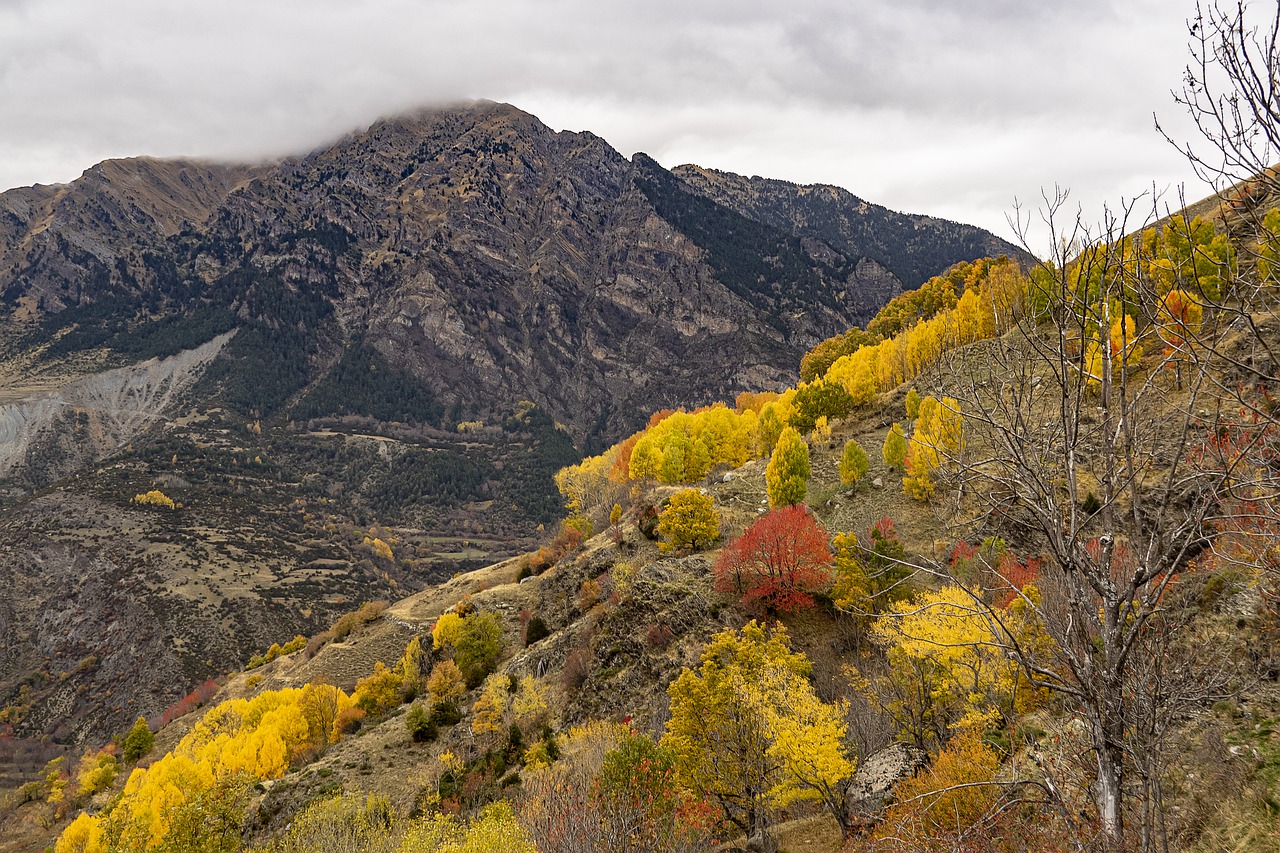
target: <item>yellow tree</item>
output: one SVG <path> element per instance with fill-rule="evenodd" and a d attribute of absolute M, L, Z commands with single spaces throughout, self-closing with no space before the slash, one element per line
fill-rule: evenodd
<path fill-rule="evenodd" d="M 951 584 L 938 591 L 921 592 L 909 601 L 896 603 L 872 625 L 871 636 L 885 649 L 891 671 L 874 687 L 889 712 L 915 743 L 925 748 L 931 739 L 944 742 L 953 728 L 979 730 L 1000 719 L 1011 717 L 1024 684 L 1016 664 L 1004 654 L 1005 637 L 994 632 L 989 611 L 976 605 L 977 595 Z M 1026 708 L 1030 690 L 1019 707 Z"/>
<path fill-rule="evenodd" d="M 956 401 L 946 396 L 940 401 L 929 395 L 921 401 L 914 431 L 910 442 L 906 465 L 907 476 L 903 482 L 904 491 L 918 500 L 926 500 L 934 494 L 933 472 L 954 455 L 962 446 L 963 419 Z"/>
<path fill-rule="evenodd" d="M 811 472 L 808 446 L 798 432 L 791 426 L 782 431 L 766 469 L 766 484 L 770 507 L 774 509 L 804 502 L 807 492 L 808 481 Z"/>
<path fill-rule="evenodd" d="M 909 443 L 904 430 L 900 423 L 895 422 L 887 433 L 882 450 L 882 456 L 885 463 L 890 469 L 902 470 L 909 447 Z"/>
<path fill-rule="evenodd" d="M 672 713 L 661 744 L 674 754 L 677 777 L 685 787 L 701 793 L 721 809 L 726 820 L 745 833 L 771 839 L 771 827 L 776 811 L 804 798 L 821 800 L 843 821 L 840 785 L 854 770 L 844 748 L 846 707 L 821 702 L 808 679 L 812 665 L 803 654 L 791 650 L 786 630 L 781 625 L 771 631 L 753 620 L 740 631 L 729 629 L 714 636 L 703 653 L 697 670 L 685 669 L 669 689 Z"/>
<path fill-rule="evenodd" d="M 428 679 L 427 688 L 433 702 L 451 701 L 460 697 L 466 693 L 467 689 L 463 675 L 457 664 L 450 660 L 443 660 L 434 666 Z"/>
<path fill-rule="evenodd" d="M 872 606 L 872 581 L 861 559 L 861 549 L 856 533 L 846 532 L 835 535 L 833 542 L 833 547 L 835 554 L 835 580 L 831 595 L 836 608 L 842 612 L 854 616 L 858 616 L 869 613 Z"/>
<path fill-rule="evenodd" d="M 662 544 L 664 550 L 694 548 L 712 543 L 719 538 L 720 517 L 714 506 L 714 499 L 697 489 L 685 489 L 672 496 L 658 518 L 657 531 L 666 539 Z"/>
<path fill-rule="evenodd" d="M 867 473 L 869 466 L 869 460 L 866 452 L 856 439 L 850 439 L 845 445 L 839 466 L 839 473 L 842 483 L 847 485 L 859 482 Z"/>

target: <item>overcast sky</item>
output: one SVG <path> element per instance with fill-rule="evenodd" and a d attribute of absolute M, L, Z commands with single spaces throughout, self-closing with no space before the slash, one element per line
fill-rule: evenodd
<path fill-rule="evenodd" d="M 1153 129 L 1153 112 L 1177 130 L 1184 125 L 1171 97 L 1187 58 L 1185 22 L 1194 0 L 1009 0 L 577 0 L 417 2 L 410 0 L 223 0 L 199 3 L 158 0 L 0 0 L 0 188 L 69 181 L 103 158 L 144 154 L 242 159 L 302 153 L 384 114 L 463 97 L 509 101 L 558 129 L 591 130 L 627 155 L 643 150 L 668 167 L 685 162 L 796 181 L 834 183 L 886 207 L 975 223 L 1010 238 L 1005 218 L 1016 198 L 1030 204 L 1059 183 L 1089 212 L 1149 189 L 1173 190 L 1191 175 L 1185 163 Z"/>

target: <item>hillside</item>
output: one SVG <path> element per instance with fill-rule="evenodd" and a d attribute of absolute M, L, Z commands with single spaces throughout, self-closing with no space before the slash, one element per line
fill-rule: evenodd
<path fill-rule="evenodd" d="M 540 547 L 342 618 L 329 629 L 272 652 L 175 710 L 137 778 L 138 792 L 171 777 L 202 792 L 161 822 L 166 843 L 297 851 L 323 850 L 339 827 L 361 826 L 358 851 L 411 849 L 434 831 L 490 840 L 488 849 L 567 851 L 601 847 L 696 851 L 720 839 L 742 848 L 791 850 L 1106 849 L 1114 833 L 1161 831 L 1175 850 L 1271 850 L 1280 756 L 1272 734 L 1280 712 L 1274 651 L 1274 425 L 1263 416 L 1275 366 L 1264 357 L 1280 332 L 1274 305 L 1256 304 L 1250 323 L 1209 323 L 1187 308 L 1177 326 L 1164 316 L 1205 287 L 1250 299 L 1266 264 L 1232 279 L 1234 247 L 1209 225 L 1172 221 L 1130 241 L 1169 265 L 1089 254 L 1057 274 L 1061 294 L 1098 286 L 1097 302 L 1065 300 L 1010 261 L 964 264 L 883 311 L 897 330 L 834 359 L 809 384 L 739 397 L 735 405 L 665 413 L 630 438 L 561 471 L 559 483 L 572 514 Z M 27 847 L 48 843 L 76 812 L 53 797 L 62 771 L 53 764 L 9 815 L 7 829 Z M 88 811 L 77 832 L 156 833 L 140 792 L 104 810 L 124 776 L 73 801 Z M 1097 340 L 1121 282 L 1139 282 L 1131 311 L 1114 317 L 1111 349 Z M 1109 816 L 1105 752 L 1115 746 L 1126 784 Z M 248 767 L 249 779 L 209 772 L 226 787 L 208 787 L 194 767 Z M 1172 335 L 1174 327 L 1201 349 L 1189 359 Z M 23 755 L 32 772 L 46 754 Z M 1263 253 L 1280 240 L 1261 234 Z"/>

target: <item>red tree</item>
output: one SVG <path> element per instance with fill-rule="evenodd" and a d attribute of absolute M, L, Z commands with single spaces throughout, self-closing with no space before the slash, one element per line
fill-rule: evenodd
<path fill-rule="evenodd" d="M 830 550 L 828 533 L 804 505 L 793 505 L 773 511 L 758 519 L 737 539 L 724 549 L 715 567 L 716 590 L 739 595 L 742 605 L 756 604 L 775 611 L 787 612 L 813 605 L 812 593 L 829 585 L 833 580 L 832 568 L 833 556 Z"/>

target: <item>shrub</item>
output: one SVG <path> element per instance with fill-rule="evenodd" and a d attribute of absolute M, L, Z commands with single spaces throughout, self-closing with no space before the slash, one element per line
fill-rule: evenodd
<path fill-rule="evenodd" d="M 786 612 L 813 605 L 812 593 L 827 587 L 832 581 L 832 556 L 826 531 L 805 506 L 799 505 L 773 511 L 758 519 L 736 540 L 724 549 L 715 567 L 716 590 L 738 596 L 743 605 L 759 604 L 771 610 Z"/>
<path fill-rule="evenodd" d="M 464 678 L 457 664 L 450 660 L 444 660 L 434 666 L 427 682 L 427 689 L 433 701 L 437 702 L 449 700 L 464 695 L 467 689 Z"/>
<path fill-rule="evenodd" d="M 132 502 L 140 506 L 147 507 L 153 507 L 162 509 L 175 510 L 177 506 L 174 501 L 159 490 L 151 490 L 142 494 L 137 494 L 132 498 Z"/>
<path fill-rule="evenodd" d="M 337 739 L 344 735 L 353 733 L 359 730 L 366 716 L 364 709 L 353 706 L 342 710 L 337 714 L 332 725 L 333 739 Z"/>
<path fill-rule="evenodd" d="M 343 615 L 334 625 L 331 630 L 333 640 L 340 641 L 344 639 L 358 628 L 379 618 L 388 605 L 386 601 L 374 601 L 363 604 L 358 610 Z"/>
<path fill-rule="evenodd" d="M 415 703 L 406 714 L 405 719 L 406 728 L 415 742 L 427 742 L 434 741 L 438 735 L 437 725 L 421 704 Z"/>
<path fill-rule="evenodd" d="M 430 711 L 430 719 L 436 726 L 447 727 L 455 725 L 462 720 L 462 713 L 454 702 L 445 700 L 434 702 Z"/>
<path fill-rule="evenodd" d="M 911 388 L 906 395 L 905 404 L 905 409 L 907 420 L 913 420 L 917 417 L 919 410 L 921 401 L 921 397 L 919 393 L 915 388 Z"/>
<path fill-rule="evenodd" d="M 585 648 L 578 648 L 570 652 L 563 665 L 561 676 L 562 684 L 567 691 L 576 692 L 584 684 L 590 673 L 591 667 L 591 652 Z"/>
<path fill-rule="evenodd" d="M 656 530 L 667 540 L 663 544 L 664 549 L 696 548 L 700 545 L 709 544 L 719 538 L 720 517 L 714 506 L 713 498 L 696 489 L 685 489 L 671 497 L 659 517 Z"/>
<path fill-rule="evenodd" d="M 588 579 L 581 584 L 577 596 L 577 607 L 581 612 L 586 613 L 596 606 L 601 601 L 601 589 L 600 584 L 596 581 Z"/>
<path fill-rule="evenodd" d="M 393 670 L 387 668 L 382 662 L 378 661 L 372 674 L 358 680 L 353 697 L 354 704 L 370 716 L 378 716 L 398 706 L 400 688 L 403 682 L 402 676 Z"/>
<path fill-rule="evenodd" d="M 438 649 L 450 645 L 454 650 L 454 660 L 468 688 L 474 688 L 493 670 L 502 651 L 503 632 L 500 618 L 493 612 L 474 612 L 474 607 L 468 603 L 467 615 L 461 616 L 456 611 L 443 614 L 438 620 L 433 630 L 434 645 Z"/>
<path fill-rule="evenodd" d="M 909 444 L 901 424 L 895 422 L 887 433 L 882 452 L 883 460 L 888 467 L 899 471 L 903 470 Z"/>
<path fill-rule="evenodd" d="M 528 647 L 550 635 L 550 630 L 540 615 L 534 615 L 528 621 L 525 626 L 523 642 L 524 646 Z"/>
<path fill-rule="evenodd" d="M 666 649 L 674 638 L 674 633 L 670 627 L 664 623 L 654 623 L 646 632 L 646 641 L 649 645 L 661 650 Z"/>
<path fill-rule="evenodd" d="M 320 650 L 334 638 L 333 632 L 326 630 L 315 635 L 307 641 L 305 649 L 305 657 L 309 659 L 313 658 Z"/>

